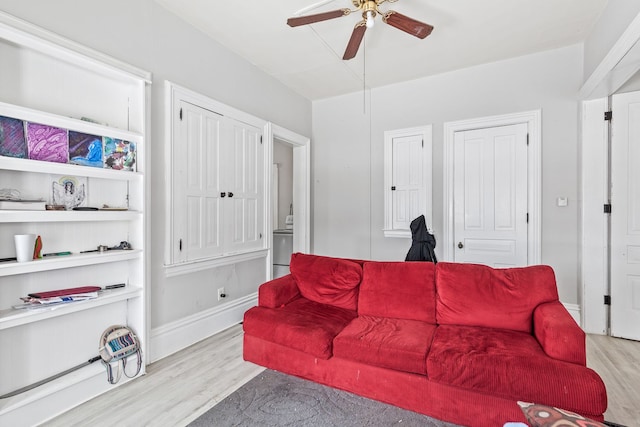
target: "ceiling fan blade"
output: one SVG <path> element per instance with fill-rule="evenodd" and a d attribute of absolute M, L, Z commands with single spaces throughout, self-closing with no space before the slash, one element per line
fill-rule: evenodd
<path fill-rule="evenodd" d="M 343 60 L 347 60 L 351 59 L 355 57 L 357 53 L 367 28 L 366 25 L 366 21 L 363 20 L 355 26 L 348 44 L 343 57 Z"/>
<path fill-rule="evenodd" d="M 349 9 L 340 9 L 337 10 L 310 15 L 290 18 L 287 20 L 287 24 L 292 27 L 300 26 L 337 18 L 348 15 L 352 11 Z"/>
<path fill-rule="evenodd" d="M 382 20 L 386 23 L 409 34 L 422 39 L 426 38 L 432 31 L 434 27 L 428 24 L 416 20 L 407 16 L 394 11 L 389 11 L 383 15 Z"/>

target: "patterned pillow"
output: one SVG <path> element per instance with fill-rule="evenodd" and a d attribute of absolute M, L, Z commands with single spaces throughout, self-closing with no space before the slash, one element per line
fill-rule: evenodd
<path fill-rule="evenodd" d="M 602 423 L 588 419 L 575 413 L 561 409 L 544 405 L 524 402 L 517 402 L 531 427 L 607 427 Z"/>

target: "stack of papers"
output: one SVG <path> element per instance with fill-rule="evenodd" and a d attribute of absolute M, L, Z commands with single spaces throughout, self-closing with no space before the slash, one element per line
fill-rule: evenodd
<path fill-rule="evenodd" d="M 74 288 L 50 291 L 42 292 L 32 293 L 25 297 L 20 298 L 23 302 L 22 304 L 14 305 L 13 309 L 34 309 L 47 307 L 81 301 L 84 301 L 97 298 L 100 287 L 94 286 L 85 286 L 87 287 Z"/>

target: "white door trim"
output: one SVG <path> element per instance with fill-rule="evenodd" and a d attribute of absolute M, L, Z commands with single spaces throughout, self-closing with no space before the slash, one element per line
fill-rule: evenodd
<path fill-rule="evenodd" d="M 461 131 L 526 123 L 528 128 L 529 136 L 528 176 L 528 211 L 529 215 L 528 232 L 528 265 L 539 264 L 541 259 L 541 109 L 532 111 L 479 118 L 444 123 L 444 129 L 443 198 L 443 261 L 450 261 L 454 259 L 453 247 L 454 241 L 454 220 L 453 216 L 454 186 L 454 147 L 455 133 Z"/>
<path fill-rule="evenodd" d="M 585 333 L 608 335 L 608 308 L 603 301 L 603 296 L 609 294 L 609 216 L 604 213 L 603 206 L 609 202 L 609 148 L 608 144 L 609 134 L 609 122 L 603 120 L 605 111 L 609 110 L 608 98 L 582 101 L 581 146 L 581 155 L 580 168 L 582 204 L 581 209 L 581 287 L 579 292 L 581 308 L 581 325 Z"/>

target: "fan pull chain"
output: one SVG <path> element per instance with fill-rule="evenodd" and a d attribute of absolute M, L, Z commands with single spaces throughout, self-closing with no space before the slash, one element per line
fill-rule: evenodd
<path fill-rule="evenodd" d="M 363 114 L 366 114 L 366 54 L 367 50 L 366 41 L 366 35 L 363 40 Z"/>

